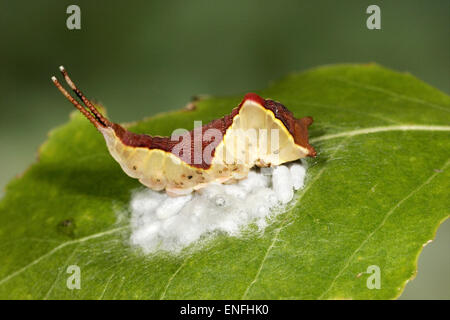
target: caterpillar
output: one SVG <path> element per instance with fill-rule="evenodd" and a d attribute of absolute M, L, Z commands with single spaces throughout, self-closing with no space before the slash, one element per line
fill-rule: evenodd
<path fill-rule="evenodd" d="M 309 156 L 316 157 L 316 151 L 308 142 L 308 128 L 313 122 L 312 117 L 295 118 L 292 113 L 280 103 L 269 99 L 264 99 L 254 93 L 247 93 L 242 101 L 230 114 L 190 131 L 184 130 L 182 134 L 174 134 L 170 137 L 152 136 L 130 132 L 120 125 L 109 121 L 77 87 L 71 79 L 62 65 L 60 70 L 67 84 L 84 105 L 70 95 L 55 77 L 51 78 L 57 88 L 97 129 L 103 136 L 110 154 L 116 160 L 127 175 L 138 180 L 145 186 L 154 190 L 164 190 L 171 196 L 185 195 L 202 188 L 212 182 L 231 183 L 247 177 L 249 171 L 253 166 L 264 167 L 274 166 Z"/>

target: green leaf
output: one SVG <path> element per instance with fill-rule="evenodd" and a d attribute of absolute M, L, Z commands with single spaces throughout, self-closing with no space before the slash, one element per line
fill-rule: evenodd
<path fill-rule="evenodd" d="M 387 299 L 399 297 L 406 283 L 416 274 L 418 256 L 424 245 L 433 238 L 440 223 L 449 216 L 450 200 L 450 97 L 407 74 L 394 72 L 373 64 L 328 66 L 288 76 L 259 94 L 282 102 L 298 117 L 310 115 L 316 120 L 311 129 L 312 143 L 318 151 L 318 158 L 309 160 L 310 167 L 305 188 L 297 192 L 297 204 L 267 228 L 263 236 L 250 236 L 240 239 L 220 235 L 204 249 L 176 257 L 162 254 L 146 256 L 130 247 L 127 207 L 131 192 L 140 186 L 138 182 L 126 176 L 108 153 L 101 135 L 80 115 L 73 113 L 69 123 L 52 131 L 48 140 L 41 148 L 39 160 L 21 176 L 10 183 L 0 205 L 0 298 L 150 299 L 209 298 L 238 299 L 242 298 L 307 299 Z M 243 98 L 241 94 L 230 98 L 209 98 L 195 103 L 196 108 L 156 116 L 132 125 L 130 131 L 167 135 L 177 128 L 192 128 L 194 120 L 210 121 L 229 112 Z M 81 289 L 69 290 L 66 285 L 68 265 L 78 265 L 81 270 Z M 381 273 L 381 289 L 367 289 L 368 266 L 379 266 Z"/>

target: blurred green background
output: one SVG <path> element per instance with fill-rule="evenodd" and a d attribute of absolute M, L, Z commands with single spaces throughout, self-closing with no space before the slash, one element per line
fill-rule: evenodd
<path fill-rule="evenodd" d="M 4 187 L 9 180 L 26 169 L 34 161 L 38 146 L 44 141 L 49 130 L 66 122 L 72 109 L 50 82 L 50 76 L 58 73 L 57 67 L 63 64 L 88 96 L 101 102 L 107 107 L 109 116 L 116 122 L 134 121 L 159 112 L 177 109 L 185 105 L 194 94 L 224 95 L 242 93 L 266 87 L 270 82 L 288 73 L 326 64 L 345 62 L 375 62 L 400 71 L 408 71 L 446 93 L 450 93 L 450 1 L 261 1 L 209 1 L 205 0 L 175 1 L 11 1 L 0 0 L 0 144 L 2 152 L 0 160 L 0 186 Z M 450 298 L 450 220 L 439 229 L 436 241 L 426 247 L 419 260 L 419 272 L 417 278 L 408 284 L 402 298 Z M 366 26 L 366 9 L 372 3 L 381 7 L 382 30 L 368 30 Z M 81 7 L 81 30 L 67 30 L 66 25 L 66 7 L 75 3 Z"/>

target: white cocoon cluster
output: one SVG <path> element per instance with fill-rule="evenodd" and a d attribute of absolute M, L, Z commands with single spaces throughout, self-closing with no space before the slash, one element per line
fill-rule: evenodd
<path fill-rule="evenodd" d="M 299 161 L 287 166 L 283 165 L 270 169 L 254 169 L 250 171 L 248 177 L 235 184 L 226 185 L 214 183 L 190 195 L 178 197 L 171 197 L 162 192 L 158 192 L 147 189 L 135 192 L 132 197 L 130 206 L 132 231 L 131 236 L 131 243 L 143 249 L 146 254 L 161 250 L 175 253 L 201 239 L 208 239 L 219 232 L 238 237 L 247 225 L 255 224 L 259 230 L 263 230 L 274 216 L 282 211 L 283 207 L 293 198 L 294 191 L 303 187 L 306 170 L 306 165 Z"/>

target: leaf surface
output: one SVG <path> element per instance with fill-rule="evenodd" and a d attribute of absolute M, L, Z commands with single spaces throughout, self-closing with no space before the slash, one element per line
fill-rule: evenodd
<path fill-rule="evenodd" d="M 20 177 L 10 182 L 0 205 L 0 298 L 59 299 L 241 299 L 389 299 L 399 297 L 406 283 L 416 274 L 418 256 L 424 245 L 433 238 L 440 223 L 450 215 L 450 97 L 408 74 L 394 72 L 374 64 L 327 66 L 288 76 L 258 93 L 264 97 L 280 101 L 298 117 L 312 115 L 315 121 L 310 132 L 311 141 L 318 152 L 317 158 L 310 160 L 306 186 L 297 193 L 295 207 L 283 214 L 260 235 L 250 235 L 244 238 L 219 236 L 202 249 L 176 257 L 162 254 L 146 256 L 130 247 L 127 207 L 131 194 L 140 184 L 124 174 L 108 152 L 101 135 L 80 115 L 73 113 L 68 123 L 52 131 L 47 142 L 41 147 L 38 160 Z M 168 135 L 176 128 L 192 128 L 194 120 L 210 121 L 230 112 L 242 98 L 241 94 L 234 97 L 205 99 L 195 103 L 195 110 L 163 114 L 132 124 L 129 128 L 133 132 Z M 81 268 L 81 289 L 68 290 L 66 283 L 70 275 L 66 271 L 70 264 Z M 368 267 L 374 265 L 381 269 L 381 289 L 367 288 Z"/>

